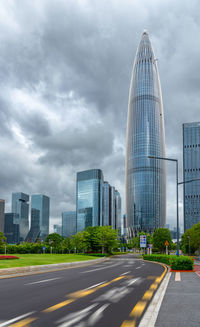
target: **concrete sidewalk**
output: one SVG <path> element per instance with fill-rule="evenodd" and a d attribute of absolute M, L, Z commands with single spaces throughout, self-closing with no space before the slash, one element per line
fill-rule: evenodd
<path fill-rule="evenodd" d="M 177 273 L 173 272 L 171 275 L 160 309 L 158 315 L 155 325 L 155 327 L 195 327 L 200 326 L 200 277 L 197 273 L 189 272 L 185 272 Z"/>

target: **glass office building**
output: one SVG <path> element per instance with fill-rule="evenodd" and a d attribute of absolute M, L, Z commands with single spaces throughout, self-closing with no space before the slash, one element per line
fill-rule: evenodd
<path fill-rule="evenodd" d="M 4 234 L 4 229 L 5 213 L 5 200 L 1 199 L 0 200 L 0 232 L 3 232 Z"/>
<path fill-rule="evenodd" d="M 200 179 L 200 122 L 195 122 L 191 123 L 187 123 L 183 124 L 183 181 L 186 182 L 190 180 Z M 192 227 L 196 223 L 200 222 L 200 181 L 193 181 L 193 182 L 182 184 L 184 185 L 183 189 L 184 195 L 183 193 L 184 201 L 184 231 Z"/>
<path fill-rule="evenodd" d="M 126 201 L 127 229 L 129 238 L 141 231 L 153 232 L 156 228 L 165 226 L 166 216 L 166 181 L 165 160 L 156 160 L 148 158 L 148 156 L 154 156 L 165 157 L 165 146 L 164 123 L 162 97 L 156 58 L 147 32 L 144 30 L 137 51 L 134 63 L 130 88 L 128 109 L 127 130 L 126 163 Z"/>
<path fill-rule="evenodd" d="M 35 209 L 39 210 L 40 214 L 40 237 L 42 241 L 46 241 L 45 240 L 49 233 L 49 217 L 50 203 L 50 199 L 48 196 L 41 194 L 31 195 L 31 209 Z"/>
<path fill-rule="evenodd" d="M 12 193 L 12 213 L 15 213 L 19 215 L 19 224 L 20 238 L 20 242 L 24 241 L 28 233 L 29 229 L 29 203 L 28 205 L 29 199 L 29 195 L 26 194 L 21 192 L 16 192 L 18 193 Z"/>
<path fill-rule="evenodd" d="M 4 234 L 7 239 L 7 243 L 10 244 L 15 244 L 20 242 L 20 219 L 19 214 L 13 213 L 5 213 L 5 217 Z"/>
<path fill-rule="evenodd" d="M 110 206 L 109 195 L 110 187 L 109 183 L 105 181 L 103 184 L 103 218 L 102 225 L 104 226 L 108 226 L 109 224 L 109 216 Z"/>
<path fill-rule="evenodd" d="M 113 227 L 115 230 L 116 225 L 116 221 L 115 218 L 116 220 L 115 205 L 115 187 L 111 186 L 110 185 L 109 194 L 109 225 Z"/>
<path fill-rule="evenodd" d="M 121 235 L 122 231 L 122 224 L 121 207 L 121 198 L 120 194 L 116 189 L 114 193 L 115 197 L 115 227 L 113 227 L 119 231 L 119 235 Z"/>
<path fill-rule="evenodd" d="M 40 210 L 32 208 L 31 211 L 31 227 L 27 235 L 26 240 L 27 242 L 31 242 L 32 243 L 36 242 L 40 240 Z"/>
<path fill-rule="evenodd" d="M 64 238 L 69 237 L 76 234 L 77 230 L 76 217 L 76 212 L 74 211 L 70 211 L 68 212 L 63 212 L 62 215 L 62 235 Z"/>
<path fill-rule="evenodd" d="M 89 226 L 102 226 L 102 208 L 103 186 L 103 172 L 99 169 L 93 169 L 84 171 L 77 173 L 77 187 L 76 196 L 77 218 L 77 232 L 83 230 Z"/>
<path fill-rule="evenodd" d="M 62 236 L 62 225 L 56 224 L 54 224 L 53 227 L 53 232 L 58 234 Z"/>

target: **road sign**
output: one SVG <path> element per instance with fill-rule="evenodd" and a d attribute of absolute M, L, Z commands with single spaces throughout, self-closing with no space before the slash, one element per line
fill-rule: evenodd
<path fill-rule="evenodd" d="M 146 235 L 140 235 L 140 248 L 146 248 L 147 244 L 146 239 Z"/>
<path fill-rule="evenodd" d="M 169 246 L 169 242 L 167 241 L 165 241 L 165 246 Z"/>

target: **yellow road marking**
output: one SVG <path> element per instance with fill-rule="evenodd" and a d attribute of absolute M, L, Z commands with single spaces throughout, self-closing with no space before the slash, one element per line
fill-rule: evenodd
<path fill-rule="evenodd" d="M 131 312 L 130 315 L 131 317 L 136 316 L 134 317 L 139 317 L 141 315 L 145 308 L 147 303 L 146 301 L 139 301 L 135 306 Z"/>
<path fill-rule="evenodd" d="M 158 286 L 158 284 L 157 283 L 153 283 L 150 287 L 150 290 L 156 290 Z"/>
<path fill-rule="evenodd" d="M 50 307 L 42 311 L 43 312 L 47 313 L 50 312 L 54 311 L 71 303 L 72 302 L 74 302 L 74 299 L 71 299 L 64 301 Z"/>
<path fill-rule="evenodd" d="M 134 320 L 126 320 L 122 323 L 121 327 L 128 327 L 135 326 L 137 318 L 141 316 L 148 302 L 152 297 L 160 282 L 161 282 L 167 271 L 167 267 L 159 263 L 161 265 L 164 267 L 164 271 L 161 275 L 160 277 L 152 276 L 148 276 L 147 279 L 155 279 L 154 283 L 152 283 L 150 287 L 144 294 L 141 301 L 138 302 L 135 306 L 131 312 L 129 316 L 135 318 Z"/>
<path fill-rule="evenodd" d="M 120 276 L 110 281 L 88 290 L 82 290 L 72 293 L 68 295 L 71 299 L 69 299 L 65 301 L 61 302 L 46 309 L 42 311 L 46 313 L 54 311 L 69 304 L 77 299 L 84 297 L 93 293 L 100 289 L 109 285 L 112 283 L 113 283 L 122 279 L 127 278 L 127 276 L 125 275 L 121 276 Z"/>
<path fill-rule="evenodd" d="M 153 295 L 154 293 L 154 291 L 152 290 L 147 290 L 144 295 L 143 294 L 142 300 L 146 300 L 149 301 Z"/>
<path fill-rule="evenodd" d="M 20 321 L 16 323 L 9 325 L 9 327 L 26 327 L 24 326 L 28 327 L 30 323 L 36 320 L 38 318 L 27 318 L 25 319 Z"/>
<path fill-rule="evenodd" d="M 123 322 L 121 326 L 122 327 L 135 327 L 136 323 L 136 321 L 134 320 L 130 321 L 132 320 L 127 320 Z"/>

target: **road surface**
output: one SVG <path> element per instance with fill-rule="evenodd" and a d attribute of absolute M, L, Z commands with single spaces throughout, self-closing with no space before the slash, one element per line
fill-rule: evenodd
<path fill-rule="evenodd" d="M 165 273 L 166 269 L 162 266 L 154 263 L 144 262 L 130 254 L 112 258 L 107 261 L 88 266 L 28 276 L 18 277 L 0 280 L 0 327 L 9 326 L 15 327 L 30 326 L 67 327 L 110 326 L 120 327 L 138 326 L 141 318 L 153 297 Z"/>

